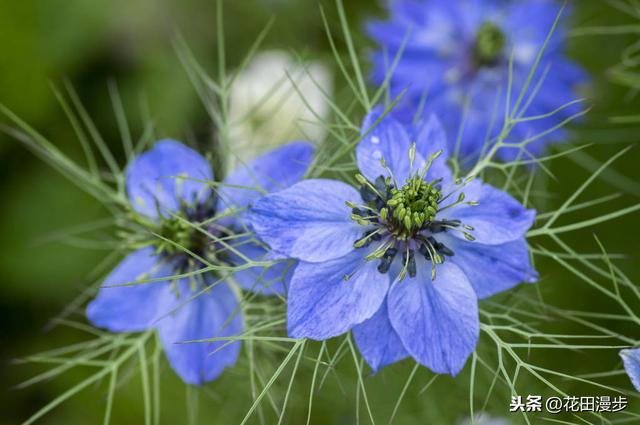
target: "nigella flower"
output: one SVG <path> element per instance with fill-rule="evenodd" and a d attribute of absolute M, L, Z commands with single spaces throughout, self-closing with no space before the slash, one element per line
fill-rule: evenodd
<path fill-rule="evenodd" d="M 622 357 L 625 369 L 632 383 L 636 390 L 640 392 L 640 348 L 633 349 L 625 349 L 620 351 L 620 356 Z"/>
<path fill-rule="evenodd" d="M 559 4 L 552 0 L 503 1 L 491 0 L 393 0 L 390 7 L 390 19 L 385 22 L 371 22 L 368 28 L 371 36 L 380 46 L 372 56 L 374 67 L 373 79 L 380 84 L 390 72 L 391 93 L 394 97 L 407 88 L 398 113 L 408 122 L 416 112 L 435 113 L 440 117 L 448 133 L 455 136 L 449 139 L 450 146 L 463 162 L 473 161 L 488 148 L 484 142 L 498 136 L 502 128 L 507 98 L 509 75 L 509 57 L 513 52 L 513 75 L 509 111 L 514 107 L 530 72 L 559 12 Z M 564 55 L 565 30 L 559 25 L 546 48 L 542 60 L 519 108 L 527 106 L 524 117 L 540 116 L 551 113 L 575 99 L 574 88 L 586 80 L 582 70 Z M 575 103 L 546 118 L 520 122 L 512 130 L 508 141 L 521 142 L 528 138 L 541 135 L 580 110 Z M 556 131 L 529 144 L 523 152 L 514 147 L 500 149 L 497 154 L 504 160 L 511 160 L 519 156 L 523 159 L 538 155 L 550 138 L 559 139 L 562 134 Z M 393 63 L 399 52 L 401 56 L 394 70 Z"/>
<path fill-rule="evenodd" d="M 266 270 L 256 267 L 241 267 L 232 275 L 224 273 L 224 267 L 217 275 L 197 272 L 205 267 L 204 261 L 230 268 L 266 258 L 266 248 L 248 237 L 241 213 L 235 216 L 225 212 L 232 208 L 240 210 L 261 193 L 284 188 L 301 179 L 311 159 L 312 147 L 303 142 L 286 145 L 268 153 L 229 175 L 215 192 L 206 183 L 214 179 L 208 160 L 177 141 L 161 140 L 149 151 L 137 157 L 128 167 L 126 185 L 131 206 L 138 214 L 135 221 L 161 237 L 135 243 L 144 245 L 127 256 L 105 280 L 96 297 L 87 307 L 87 316 L 94 325 L 115 332 L 136 332 L 156 328 L 169 363 L 184 382 L 197 385 L 217 378 L 223 370 L 236 362 L 241 346 L 236 342 L 180 343 L 208 338 L 233 336 L 242 332 L 243 324 L 237 293 L 230 283 L 234 282 L 242 288 L 268 294 L 284 292 L 281 276 L 286 273 L 288 264 L 281 262 Z M 222 221 L 214 220 L 216 214 L 225 217 Z M 141 280 L 154 280 L 147 283 L 133 283 Z"/>
<path fill-rule="evenodd" d="M 533 282 L 537 275 L 530 263 L 525 234 L 534 221 L 535 211 L 526 209 L 510 195 L 477 180 L 456 184 L 445 162 L 448 152 L 444 133 L 436 118 L 429 119 L 411 133 L 390 116 L 381 118 L 381 109 L 375 109 L 366 118 L 362 127 L 363 139 L 356 148 L 359 190 L 341 181 L 318 179 L 304 180 L 280 192 L 267 195 L 253 204 L 250 220 L 258 236 L 277 252 L 300 260 L 292 276 L 288 294 L 287 328 L 290 336 L 324 340 L 352 330 L 360 351 L 373 370 L 410 356 L 437 373 L 457 374 L 474 348 L 479 334 L 478 300 L 508 289 L 523 281 Z"/>

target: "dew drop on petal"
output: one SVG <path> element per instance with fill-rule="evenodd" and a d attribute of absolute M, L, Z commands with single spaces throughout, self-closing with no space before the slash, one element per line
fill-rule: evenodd
<path fill-rule="evenodd" d="M 371 141 L 372 144 L 377 145 L 380 143 L 380 138 L 377 136 L 372 136 Z"/>

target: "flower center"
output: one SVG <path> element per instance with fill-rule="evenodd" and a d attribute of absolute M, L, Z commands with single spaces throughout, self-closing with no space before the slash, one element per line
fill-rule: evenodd
<path fill-rule="evenodd" d="M 405 183 L 402 188 L 398 189 L 394 188 L 391 189 L 391 198 L 386 202 L 387 206 L 386 211 L 382 214 L 391 216 L 387 219 L 394 229 L 395 233 L 399 236 L 409 237 L 421 229 L 426 223 L 434 221 L 438 207 L 438 202 L 442 197 L 440 190 L 434 186 L 436 182 L 428 183 L 418 176 L 414 176 Z"/>
<path fill-rule="evenodd" d="M 431 265 L 432 278 L 435 278 L 435 265 L 445 261 L 445 257 L 454 255 L 454 251 L 438 240 L 438 234 L 450 231 L 460 231 L 469 242 L 474 240 L 473 236 L 467 232 L 472 227 L 463 225 L 460 221 L 438 218 L 443 211 L 460 204 L 472 205 L 477 203 L 464 201 L 464 193 L 459 192 L 457 199 L 446 203 L 456 192 L 455 189 L 444 196 L 440 185 L 441 179 L 427 182 L 424 178 L 429 167 L 438 154 L 433 154 L 421 171 L 408 178 L 400 188 L 396 187 L 395 178 L 380 176 L 372 183 L 360 174 L 355 177 L 360 184 L 360 194 L 365 204 L 359 205 L 347 202 L 348 206 L 352 208 L 351 218 L 366 229 L 360 238 L 354 242 L 355 249 L 364 248 L 376 244 L 369 254 L 365 256 L 366 261 L 379 260 L 378 271 L 383 274 L 388 272 L 396 259 L 401 259 L 400 280 L 408 273 L 412 278 L 417 274 L 416 255 L 422 255 Z M 410 151 L 411 164 L 414 157 Z"/>
<path fill-rule="evenodd" d="M 496 65 L 503 53 L 506 42 L 506 37 L 504 33 L 495 23 L 489 22 L 484 22 L 477 31 L 473 53 L 475 63 L 479 66 L 491 66 Z"/>
<path fill-rule="evenodd" d="M 183 202 L 178 211 L 168 216 L 159 213 L 159 222 L 152 227 L 152 231 L 156 234 L 151 241 L 156 250 L 157 254 L 173 262 L 178 270 L 185 271 L 202 263 L 201 259 L 208 261 L 220 260 L 219 255 L 216 250 L 215 238 L 225 231 L 206 225 L 207 220 L 215 215 L 214 198 L 212 197 L 206 201 L 192 206 Z"/>
<path fill-rule="evenodd" d="M 159 254 L 163 254 L 169 256 L 173 256 L 184 252 L 185 249 L 196 253 L 201 253 L 206 244 L 206 237 L 191 224 L 186 217 L 171 217 L 161 219 L 159 235 L 161 236 L 156 243 L 157 250 Z"/>

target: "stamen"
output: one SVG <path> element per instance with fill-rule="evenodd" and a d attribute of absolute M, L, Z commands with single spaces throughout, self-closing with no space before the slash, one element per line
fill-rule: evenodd
<path fill-rule="evenodd" d="M 393 246 L 395 242 L 394 242 L 393 238 L 388 238 L 390 239 L 384 242 L 375 250 L 366 256 L 365 259 L 368 261 L 379 258 L 381 258 L 387 250 L 389 248 Z"/>
<path fill-rule="evenodd" d="M 367 226 L 376 224 L 378 222 L 377 217 L 379 216 L 361 216 L 357 214 L 352 214 L 350 217 L 352 220 L 363 226 Z"/>
<path fill-rule="evenodd" d="M 366 205 L 355 204 L 349 201 L 345 201 L 345 204 L 353 210 L 354 209 L 360 209 L 370 211 L 374 213 L 376 213 L 379 211 Z"/>
<path fill-rule="evenodd" d="M 430 261 L 431 265 L 431 276 L 432 280 L 435 280 L 436 274 L 436 265 L 443 263 L 444 259 L 439 255 L 435 247 L 437 242 L 434 238 L 430 236 L 426 238 L 419 236 L 417 239 L 423 243 L 419 247 L 419 252 L 424 256 L 427 261 Z"/>
<path fill-rule="evenodd" d="M 385 161 L 384 158 L 380 158 L 380 162 L 382 167 L 388 172 L 390 176 L 393 181 L 395 187 L 399 186 L 398 185 L 397 181 L 392 171 L 388 166 Z M 381 178 L 385 179 L 381 176 L 376 179 L 376 183 Z"/>
<path fill-rule="evenodd" d="M 417 143 L 413 142 L 409 150 L 410 168 L 410 176 L 413 172 L 413 167 L 415 159 L 416 149 L 416 144 Z"/>
<path fill-rule="evenodd" d="M 366 214 L 366 212 L 356 207 L 353 207 L 352 210 L 352 215 L 356 215 L 361 217 L 365 215 L 363 214 Z"/>
<path fill-rule="evenodd" d="M 360 174 L 356 174 L 355 178 L 358 182 L 360 184 L 367 187 L 372 191 L 379 197 L 382 198 L 382 196 L 378 191 L 376 187 L 363 176 Z M 363 198 L 366 202 L 370 202 L 375 199 L 373 199 L 369 201 L 363 197 Z M 362 193 L 362 189 L 361 187 L 361 191 Z"/>
<path fill-rule="evenodd" d="M 369 258 L 365 257 L 365 261 L 360 262 L 354 269 L 352 272 L 343 276 L 343 280 L 346 281 L 350 280 L 351 277 L 366 264 L 366 262 L 370 260 Z M 389 267 L 393 261 L 392 257 L 389 262 Z M 389 248 L 389 250 L 393 249 L 394 248 Z"/>
<path fill-rule="evenodd" d="M 461 222 L 458 220 L 449 220 L 443 219 L 445 220 L 434 221 L 429 224 L 428 229 L 433 233 L 440 233 L 445 231 L 448 229 L 453 229 L 461 225 Z"/>
<path fill-rule="evenodd" d="M 464 192 L 462 192 L 458 195 L 458 199 L 454 202 L 443 207 L 438 209 L 438 212 L 441 212 L 452 207 L 459 205 L 468 205 L 473 206 L 478 205 L 478 202 L 474 201 L 470 201 L 464 202 L 465 196 Z M 446 197 L 441 200 L 441 202 L 445 200 L 447 198 Z M 451 195 L 450 193 L 447 197 Z"/>
<path fill-rule="evenodd" d="M 381 239 L 380 233 L 385 229 L 380 228 L 378 229 L 372 230 L 364 233 L 362 238 L 357 240 L 353 243 L 354 248 L 359 248 L 367 246 L 372 242 L 370 241 L 376 241 Z"/>
<path fill-rule="evenodd" d="M 416 263 L 414 254 L 414 250 L 410 249 L 407 244 L 406 251 L 403 255 L 403 261 L 404 265 L 399 275 L 399 280 L 402 281 L 407 272 L 411 278 L 415 277 L 417 273 L 416 267 Z"/>
<path fill-rule="evenodd" d="M 470 241 L 475 241 L 475 237 L 469 233 L 459 228 L 459 227 L 463 227 L 465 229 L 470 230 L 474 229 L 470 226 L 462 226 L 459 220 L 454 220 L 450 221 L 444 220 L 442 221 L 433 223 L 429 226 L 429 230 L 433 233 L 438 233 L 449 230 L 453 230 L 462 233 L 465 238 Z"/>
<path fill-rule="evenodd" d="M 363 262 L 361 262 L 356 266 L 352 272 L 344 275 L 343 278 L 344 281 L 349 281 L 353 275 L 359 271 L 366 263 L 364 260 Z"/>
<path fill-rule="evenodd" d="M 434 160 L 438 158 L 442 153 L 442 149 L 430 155 L 420 175 L 420 176 L 423 181 Z"/>

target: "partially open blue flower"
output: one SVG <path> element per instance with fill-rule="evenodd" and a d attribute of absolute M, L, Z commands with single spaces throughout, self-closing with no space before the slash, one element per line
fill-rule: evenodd
<path fill-rule="evenodd" d="M 362 130 L 364 137 L 357 147 L 359 190 L 341 181 L 318 179 L 304 180 L 282 191 L 268 195 L 253 204 L 250 220 L 258 236 L 276 251 L 300 260 L 291 280 L 288 296 L 287 325 L 290 336 L 324 340 L 352 330 L 360 351 L 373 370 L 409 356 L 438 373 L 458 374 L 475 347 L 479 333 L 478 300 L 508 289 L 521 282 L 534 282 L 538 276 L 530 263 L 525 234 L 534 221 L 535 211 L 526 209 L 511 196 L 477 180 L 456 184 L 445 162 L 448 150 L 444 132 L 436 118 L 427 119 L 411 132 L 390 116 L 382 117 L 378 107 L 365 118 Z"/>
<path fill-rule="evenodd" d="M 242 332 L 243 324 L 238 298 L 228 280 L 232 279 L 243 288 L 267 294 L 283 293 L 285 284 L 282 277 L 291 265 L 281 262 L 266 270 L 261 267 L 241 268 L 250 261 L 262 261 L 266 256 L 266 248 L 243 234 L 248 232 L 242 213 L 228 215 L 222 220 L 211 220 L 217 214 L 223 216 L 231 208 L 241 211 L 257 196 L 287 187 L 301 179 L 309 165 L 313 151 L 310 144 L 302 142 L 289 144 L 268 153 L 232 173 L 215 192 L 207 185 L 214 177 L 207 159 L 177 141 L 161 140 L 149 151 L 137 157 L 130 165 L 127 172 L 127 190 L 132 208 L 143 217 L 142 221 L 160 236 L 127 256 L 106 279 L 96 298 L 87 307 L 87 316 L 94 325 L 115 332 L 134 332 L 157 328 L 169 363 L 184 382 L 197 385 L 217 378 L 224 368 L 235 364 L 240 350 L 238 342 L 180 343 L 186 341 L 236 335 Z M 224 266 L 239 266 L 240 270 L 231 275 L 196 272 L 205 266 L 198 258 Z M 190 272 L 193 276 L 180 278 L 173 276 Z M 205 233 L 194 228 L 188 222 L 201 226 Z M 136 281 L 158 279 L 147 284 Z"/>
<path fill-rule="evenodd" d="M 407 122 L 422 109 L 424 117 L 436 112 L 450 135 L 450 144 L 463 163 L 474 161 L 486 149 L 485 140 L 492 140 L 500 133 L 504 120 L 509 78 L 509 57 L 513 52 L 513 83 L 511 89 L 510 112 L 515 105 L 530 72 L 559 12 L 559 3 L 552 0 L 499 1 L 495 0 L 395 0 L 391 2 L 389 21 L 371 22 L 368 27 L 369 33 L 379 46 L 372 57 L 374 66 L 373 79 L 381 84 L 390 73 L 391 92 L 394 97 L 406 89 L 406 93 L 398 108 L 397 116 Z M 523 100 L 520 104 L 520 111 L 526 106 L 525 117 L 541 116 L 552 112 L 577 98 L 573 89 L 587 79 L 584 72 L 567 58 L 564 53 L 566 32 L 560 24 L 552 37 Z M 580 110 L 575 104 L 550 117 L 518 123 L 513 129 L 508 141 L 520 142 L 549 130 Z M 547 141 L 563 137 L 559 131 L 554 131 L 527 145 L 525 152 L 513 147 L 501 149 L 498 154 L 503 160 L 527 159 L 540 153 Z M 401 56 L 394 70 L 394 61 L 399 52 Z"/>
<path fill-rule="evenodd" d="M 620 355 L 623 361 L 625 369 L 632 383 L 636 390 L 640 392 L 640 347 L 635 349 L 625 349 L 620 351 Z"/>

